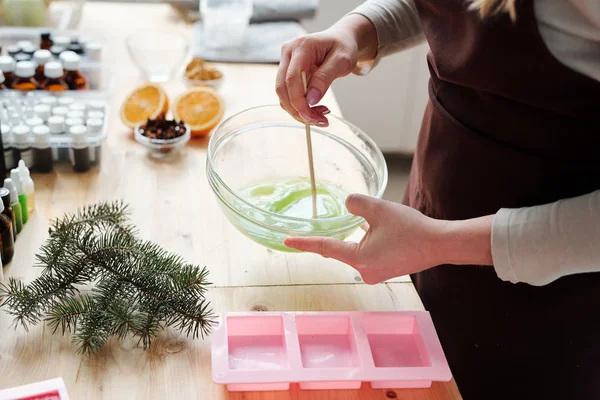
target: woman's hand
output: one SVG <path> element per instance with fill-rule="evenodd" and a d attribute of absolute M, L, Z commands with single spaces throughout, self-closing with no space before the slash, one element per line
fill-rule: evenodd
<path fill-rule="evenodd" d="M 377 40 L 375 29 L 367 18 L 359 15 L 352 15 L 345 17 L 332 27 L 325 31 L 304 36 L 282 45 L 281 59 L 276 80 L 276 91 L 279 97 L 281 106 L 297 120 L 321 126 L 327 126 L 328 122 L 325 116 L 330 111 L 324 106 L 313 107 L 320 101 L 335 79 L 348 75 L 355 67 L 360 57 L 367 58 L 376 52 Z M 306 73 L 308 90 L 305 96 L 301 74 L 302 70 Z"/>
<path fill-rule="evenodd" d="M 446 221 L 429 218 L 418 211 L 406 206 L 361 195 L 350 195 L 346 202 L 347 209 L 355 215 L 362 216 L 369 223 L 369 230 L 359 243 L 346 242 L 335 239 L 315 237 L 291 238 L 285 240 L 284 245 L 303 251 L 316 253 L 328 258 L 334 258 L 355 268 L 361 275 L 366 284 L 375 284 L 396 277 L 422 271 L 441 264 L 465 264 L 492 265 L 491 246 L 491 229 L 493 215 L 464 221 Z"/>

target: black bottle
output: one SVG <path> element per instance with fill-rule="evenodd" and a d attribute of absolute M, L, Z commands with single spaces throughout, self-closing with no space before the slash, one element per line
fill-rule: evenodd
<path fill-rule="evenodd" d="M 1 187 L 0 190 L 0 197 L 4 206 L 4 210 L 2 213 L 7 216 L 11 220 L 12 224 L 13 237 L 13 241 L 16 241 L 17 236 L 16 219 L 16 215 L 13 209 L 10 204 L 10 192 L 7 188 Z"/>
<path fill-rule="evenodd" d="M 13 233 L 12 220 L 4 214 L 4 204 L 3 200 L 0 204 L 0 236 L 2 243 L 2 248 L 1 257 L 3 265 L 9 264 L 14 255 L 14 242 Z"/>

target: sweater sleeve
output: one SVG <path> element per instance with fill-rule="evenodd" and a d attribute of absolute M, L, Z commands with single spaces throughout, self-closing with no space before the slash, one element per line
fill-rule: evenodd
<path fill-rule="evenodd" d="M 492 228 L 492 253 L 494 265 L 497 275 L 503 280 L 515 283 L 522 282 L 537 286 L 545 285 L 563 276 L 589 272 L 600 272 L 600 197 L 600 190 L 588 194 L 544 205 L 515 209 L 502 209 L 496 214 Z"/>
<path fill-rule="evenodd" d="M 378 41 L 378 51 L 375 59 L 367 62 L 360 63 L 355 73 L 360 74 L 365 74 L 375 67 L 381 58 L 386 56 L 415 46 L 425 41 L 417 10 L 415 5 L 414 0 L 368 0 L 350 13 L 363 15 L 371 21 L 376 29 Z"/>

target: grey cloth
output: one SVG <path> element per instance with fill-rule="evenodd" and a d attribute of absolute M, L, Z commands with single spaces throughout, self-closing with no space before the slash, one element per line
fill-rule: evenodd
<path fill-rule="evenodd" d="M 194 29 L 194 38 L 192 50 L 194 56 L 208 61 L 221 62 L 266 63 L 278 63 L 280 59 L 281 48 L 282 44 L 299 36 L 305 33 L 304 29 L 299 23 L 291 21 L 283 22 L 269 22 L 250 24 L 245 35 L 245 41 L 243 45 L 239 47 L 225 48 L 211 48 L 206 45 L 201 23 L 196 23 Z"/>

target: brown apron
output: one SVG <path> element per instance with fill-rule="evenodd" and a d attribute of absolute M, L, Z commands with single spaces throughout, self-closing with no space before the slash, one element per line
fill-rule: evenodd
<path fill-rule="evenodd" d="M 466 0 L 416 0 L 423 28 L 431 49 L 427 59 L 431 73 L 430 100 L 425 112 L 405 203 L 435 218 L 457 220 L 492 214 L 504 207 L 523 207 L 541 204 L 588 193 L 600 188 L 600 83 L 566 67 L 551 55 L 539 34 L 532 0 L 518 1 L 518 20 L 514 25 L 506 15 L 481 20 L 476 12 L 466 11 Z M 492 267 L 443 265 L 415 275 L 413 280 L 425 306 L 431 313 L 459 388 L 465 399 L 600 399 L 600 274 L 582 274 L 565 277 L 543 287 L 500 281 Z"/>

